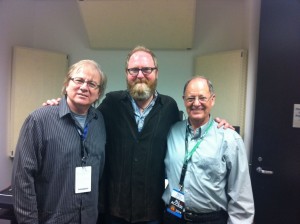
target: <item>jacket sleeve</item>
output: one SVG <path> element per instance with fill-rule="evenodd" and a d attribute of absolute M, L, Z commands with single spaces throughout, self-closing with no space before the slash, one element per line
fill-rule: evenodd
<path fill-rule="evenodd" d="M 101 224 L 105 223 L 105 217 L 107 212 L 108 201 L 107 196 L 108 198 L 107 189 L 107 180 L 108 176 L 107 171 L 107 163 L 105 162 L 103 171 L 101 179 L 99 182 L 99 191 L 98 208 L 99 214 L 98 212 L 98 217 L 97 224 Z M 105 122 L 108 120 L 110 104 L 109 99 L 110 94 L 107 94 L 103 101 L 102 102 L 98 107 L 97 109 L 101 112 L 104 118 Z M 105 150 L 107 150 L 107 147 L 109 143 L 108 140 L 110 139 L 106 138 L 106 143 Z M 105 126 L 107 130 L 107 123 L 105 123 Z M 107 156 L 107 153 L 105 153 L 105 157 Z M 108 133 L 106 129 L 106 134 Z M 104 160 L 107 161 L 107 158 Z"/>
<path fill-rule="evenodd" d="M 40 135 L 42 132 L 38 130 L 38 128 L 33 118 L 29 116 L 25 121 L 22 127 L 16 149 L 16 154 L 13 163 L 12 188 L 13 192 L 14 210 L 17 220 L 19 224 L 25 223 L 32 224 L 38 223 L 38 215 L 36 194 L 35 187 L 35 178 L 38 171 L 38 148 L 40 144 Z"/>

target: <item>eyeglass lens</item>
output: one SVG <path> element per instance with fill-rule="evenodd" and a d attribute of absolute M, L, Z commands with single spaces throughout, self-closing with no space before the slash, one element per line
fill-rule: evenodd
<path fill-rule="evenodd" d="M 131 75 L 135 76 L 139 75 L 138 74 L 140 70 L 143 74 L 144 75 L 149 75 L 151 74 L 153 70 L 158 69 L 154 67 L 155 68 L 149 67 L 144 67 L 142 68 L 132 68 L 128 69 L 128 71 Z"/>
<path fill-rule="evenodd" d="M 205 103 L 210 99 L 212 95 L 211 96 L 207 98 L 208 97 L 197 97 L 199 96 L 195 97 L 190 97 L 186 98 L 187 102 L 192 103 L 196 102 L 194 101 L 196 100 L 201 103 Z"/>
<path fill-rule="evenodd" d="M 87 81 L 82 78 L 76 77 L 75 78 L 71 78 L 71 79 L 75 84 L 80 85 L 84 85 L 82 84 L 87 83 L 87 85 L 91 88 L 95 89 L 99 87 L 100 86 L 95 83 L 96 82 L 91 81 Z"/>

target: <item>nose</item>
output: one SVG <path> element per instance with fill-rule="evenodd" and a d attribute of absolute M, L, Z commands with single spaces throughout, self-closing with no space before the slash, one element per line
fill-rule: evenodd
<path fill-rule="evenodd" d="M 198 97 L 195 97 L 195 99 L 193 103 L 194 106 L 197 106 L 201 104 Z"/>
<path fill-rule="evenodd" d="M 144 78 L 144 75 L 140 69 L 137 75 L 137 78 L 141 78 L 139 79 Z"/>
<path fill-rule="evenodd" d="M 82 90 L 84 89 L 84 90 L 88 89 L 88 84 L 89 83 L 85 82 L 80 86 L 81 91 Z"/>

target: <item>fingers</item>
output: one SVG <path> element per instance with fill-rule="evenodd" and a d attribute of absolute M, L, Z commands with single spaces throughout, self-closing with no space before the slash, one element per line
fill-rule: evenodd
<path fill-rule="evenodd" d="M 225 129 L 229 128 L 233 130 L 235 130 L 235 128 L 224 119 L 222 119 L 218 117 L 216 117 L 215 120 L 218 124 L 217 127 L 219 128 L 223 127 Z"/>
<path fill-rule="evenodd" d="M 61 98 L 56 98 L 58 99 L 54 99 L 48 100 L 41 105 L 43 106 L 51 106 L 58 105 L 61 100 Z"/>

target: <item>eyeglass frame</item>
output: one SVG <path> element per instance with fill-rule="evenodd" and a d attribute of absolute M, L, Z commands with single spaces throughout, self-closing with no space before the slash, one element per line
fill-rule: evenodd
<path fill-rule="evenodd" d="M 159 69 L 156 67 L 145 67 L 139 68 L 136 67 L 132 68 L 128 68 L 127 71 L 130 75 L 135 77 L 138 76 L 139 72 L 141 71 L 144 76 L 146 76 L 150 75 L 153 71 Z M 142 70 L 145 69 L 143 70 L 148 69 L 152 71 L 148 73 L 144 73 L 146 72 Z M 138 72 L 135 74 L 130 73 L 134 70 L 133 69 Z"/>
<path fill-rule="evenodd" d="M 196 98 L 198 98 L 198 102 L 203 103 L 203 104 L 206 103 L 215 96 L 215 94 L 211 94 L 208 98 L 206 97 L 198 97 L 200 96 L 192 97 L 187 97 L 187 99 L 184 95 L 183 97 L 185 101 L 191 104 L 193 104 L 195 102 Z"/>
<path fill-rule="evenodd" d="M 94 89 L 95 89 L 95 90 L 99 88 L 100 90 L 101 86 L 102 85 L 98 85 L 96 82 L 92 81 L 88 81 L 83 78 L 79 77 L 71 77 L 70 80 L 72 80 L 77 86 L 81 86 L 85 84 L 86 83 L 89 88 Z M 74 80 L 76 79 L 81 79 L 79 80 Z M 95 87 L 93 86 L 94 84 L 95 86 Z"/>

